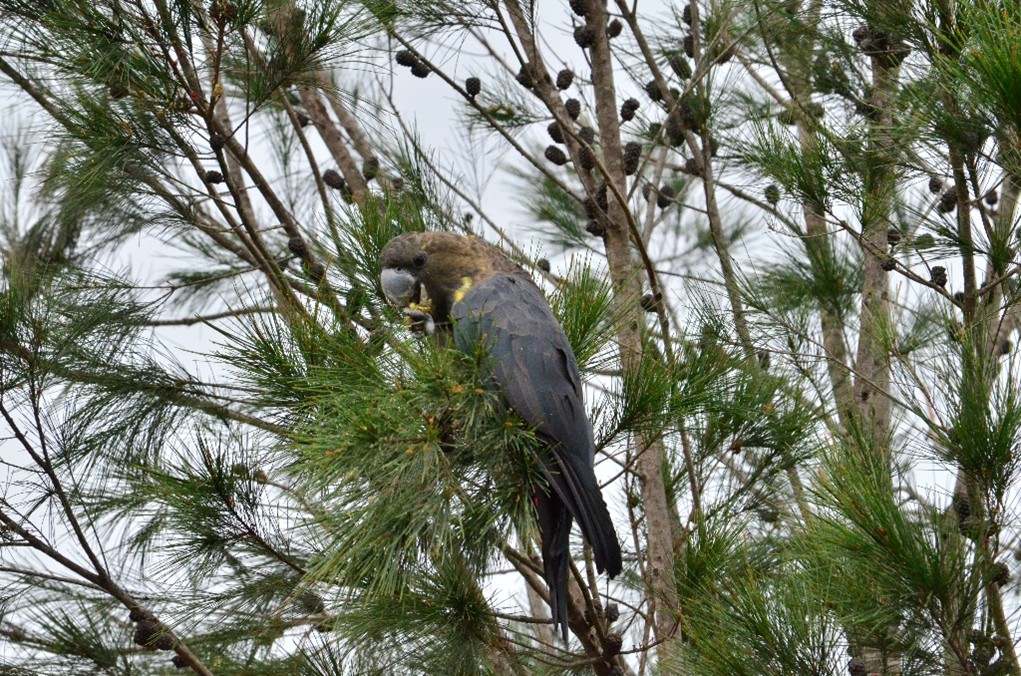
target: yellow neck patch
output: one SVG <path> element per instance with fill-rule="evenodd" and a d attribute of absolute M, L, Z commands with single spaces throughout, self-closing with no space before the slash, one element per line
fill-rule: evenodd
<path fill-rule="evenodd" d="M 472 278 L 469 276 L 463 276 L 461 279 L 461 286 L 454 291 L 453 297 L 454 303 L 460 302 L 472 287 Z"/>

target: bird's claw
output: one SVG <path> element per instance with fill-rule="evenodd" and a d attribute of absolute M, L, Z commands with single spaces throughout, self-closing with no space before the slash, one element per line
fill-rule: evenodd
<path fill-rule="evenodd" d="M 435 323 L 432 317 L 428 312 L 417 309 L 408 308 L 404 310 L 405 316 L 405 324 L 409 330 L 416 334 L 424 336 L 429 336 L 434 334 L 436 329 Z"/>

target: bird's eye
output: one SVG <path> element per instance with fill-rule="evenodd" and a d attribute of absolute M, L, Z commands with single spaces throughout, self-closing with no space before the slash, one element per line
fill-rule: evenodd
<path fill-rule="evenodd" d="M 428 258 L 428 254 L 423 251 L 418 252 L 413 259 L 413 263 L 416 268 L 420 268 L 424 266 Z"/>

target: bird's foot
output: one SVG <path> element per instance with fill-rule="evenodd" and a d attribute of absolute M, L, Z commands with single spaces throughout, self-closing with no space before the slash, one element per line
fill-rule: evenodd
<path fill-rule="evenodd" d="M 435 323 L 431 315 L 427 312 L 419 309 L 408 308 L 404 310 L 405 316 L 405 324 L 409 330 L 416 334 L 423 336 L 429 336 L 434 334 L 436 329 Z"/>

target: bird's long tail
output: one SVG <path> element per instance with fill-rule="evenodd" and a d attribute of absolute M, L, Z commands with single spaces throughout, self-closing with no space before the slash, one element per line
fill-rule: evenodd
<path fill-rule="evenodd" d="M 561 500 L 555 493 L 548 495 L 541 490 L 536 493 L 536 503 L 540 529 L 544 575 L 549 593 L 552 619 L 555 629 L 559 629 L 564 642 L 567 643 L 568 627 L 568 571 L 570 555 L 569 541 L 572 519 L 570 514 Z"/>
<path fill-rule="evenodd" d="M 556 493 L 560 494 L 571 514 L 578 520 L 584 537 L 592 548 L 597 569 L 612 578 L 622 571 L 622 555 L 618 539 L 609 512 L 603 499 L 592 468 L 578 468 L 570 463 L 558 462 L 560 473 L 553 478 L 553 486 Z"/>

